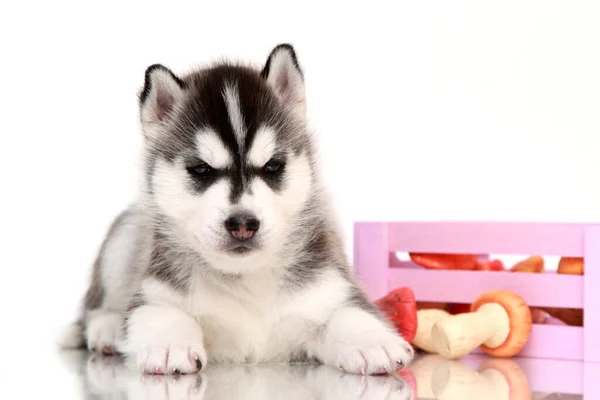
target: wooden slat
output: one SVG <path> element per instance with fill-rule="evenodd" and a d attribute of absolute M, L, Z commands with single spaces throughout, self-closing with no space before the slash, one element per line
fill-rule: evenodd
<path fill-rule="evenodd" d="M 398 287 L 407 286 L 413 289 L 417 300 L 421 301 L 467 303 L 471 303 L 480 295 L 490 290 L 503 289 L 510 290 L 522 297 L 529 306 L 539 306 L 569 308 L 583 308 L 583 276 L 563 275 L 552 273 L 544 273 L 540 274 L 480 271 L 462 271 L 432 270 L 413 268 L 390 268 L 390 290 Z"/>
<path fill-rule="evenodd" d="M 388 222 L 390 251 L 431 252 L 445 253 L 510 254 L 528 254 L 583 257 L 584 235 L 584 228 L 592 225 L 576 224 L 534 223 L 503 223 L 499 222 L 485 223 L 481 222 L 471 223 L 438 222 L 434 223 L 424 222 Z"/>

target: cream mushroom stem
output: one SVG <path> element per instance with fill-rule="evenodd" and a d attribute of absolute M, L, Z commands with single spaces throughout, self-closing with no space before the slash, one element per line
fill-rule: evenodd
<path fill-rule="evenodd" d="M 449 312 L 439 309 L 422 309 L 417 312 L 417 328 L 415 336 L 412 342 L 413 345 L 429 353 L 437 353 L 436 349 L 433 344 L 432 337 L 432 328 L 439 320 L 450 316 Z"/>
<path fill-rule="evenodd" d="M 489 303 L 481 306 L 477 311 L 450 316 L 439 319 L 433 326 L 431 330 L 431 340 L 434 351 L 449 359 L 461 358 L 483 344 L 491 348 L 498 347 L 506 341 L 510 332 L 510 322 L 509 315 L 503 307 L 496 303 Z"/>

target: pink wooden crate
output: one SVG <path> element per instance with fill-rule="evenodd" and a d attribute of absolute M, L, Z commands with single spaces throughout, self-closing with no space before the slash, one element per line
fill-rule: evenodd
<path fill-rule="evenodd" d="M 584 327 L 546 325 L 534 325 L 528 344 L 524 347 L 519 356 L 550 359 L 579 360 L 589 362 L 600 362 L 600 224 L 517 223 L 393 222 L 357 222 L 355 226 L 354 261 L 357 274 L 364 285 L 371 300 L 381 297 L 396 287 L 407 286 L 412 288 L 418 301 L 471 303 L 481 294 L 493 289 L 509 289 L 520 295 L 531 306 L 584 308 Z M 398 268 L 392 255 L 397 252 L 496 254 L 527 254 L 532 255 L 584 257 L 585 276 L 562 275 L 551 272 L 541 274 L 477 271 L 434 271 L 421 268 Z"/>

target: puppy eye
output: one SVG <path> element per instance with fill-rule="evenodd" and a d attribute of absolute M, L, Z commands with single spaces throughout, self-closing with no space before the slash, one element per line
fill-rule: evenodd
<path fill-rule="evenodd" d="M 215 172 L 215 170 L 209 165 L 205 163 L 201 163 L 197 165 L 192 167 L 187 168 L 188 172 L 193 176 L 197 178 L 205 178 L 214 176 Z"/>
<path fill-rule="evenodd" d="M 267 162 L 263 168 L 264 172 L 268 174 L 275 174 L 281 171 L 282 167 L 283 167 L 283 163 L 277 160 L 271 160 Z"/>

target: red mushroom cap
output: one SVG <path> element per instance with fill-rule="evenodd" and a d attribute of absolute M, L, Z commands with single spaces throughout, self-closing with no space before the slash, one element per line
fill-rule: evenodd
<path fill-rule="evenodd" d="M 414 292 L 409 287 L 402 287 L 392 291 L 385 296 L 375 301 L 376 305 L 385 315 L 397 330 L 407 342 L 411 343 L 416 334 L 417 326 L 417 306 Z"/>

